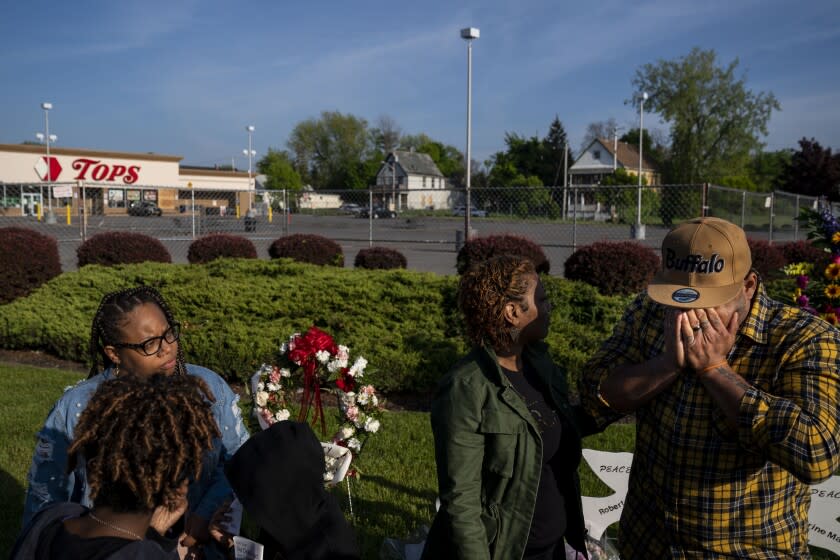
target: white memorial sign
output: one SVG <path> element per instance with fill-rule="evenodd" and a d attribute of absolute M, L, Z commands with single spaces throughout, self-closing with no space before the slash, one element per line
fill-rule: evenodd
<path fill-rule="evenodd" d="M 583 449 L 583 456 L 591 469 L 614 493 L 605 497 L 582 497 L 583 509 L 587 529 L 593 538 L 599 541 L 607 527 L 619 520 L 628 488 L 632 459 L 632 454 L 624 452 L 611 452 Z M 809 544 L 840 554 L 840 523 L 837 518 L 840 514 L 840 476 L 834 476 L 824 482 L 811 488 L 811 506 L 809 512 Z"/>

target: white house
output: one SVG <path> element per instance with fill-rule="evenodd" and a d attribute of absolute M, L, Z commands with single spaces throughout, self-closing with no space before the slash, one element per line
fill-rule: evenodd
<path fill-rule="evenodd" d="M 597 138 L 590 143 L 569 169 L 570 183 L 574 185 L 598 185 L 604 177 L 610 175 L 618 168 L 625 169 L 628 173 L 638 177 L 639 171 L 639 153 L 636 147 L 627 143 L 603 138 Z M 660 185 L 659 169 L 645 156 L 642 163 L 642 175 L 646 180 L 648 185 Z"/>
<path fill-rule="evenodd" d="M 372 190 L 380 205 L 396 211 L 407 209 L 450 209 L 453 203 L 452 192 L 448 187 L 446 179 L 428 154 L 411 151 L 395 151 L 388 154 L 376 176 L 376 183 Z"/>

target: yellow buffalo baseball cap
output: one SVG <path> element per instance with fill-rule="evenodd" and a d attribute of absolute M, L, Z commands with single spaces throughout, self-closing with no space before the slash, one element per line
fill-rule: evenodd
<path fill-rule="evenodd" d="M 726 303 L 734 298 L 744 286 L 744 280 L 751 268 L 752 262 L 750 249 L 743 229 L 723 219 L 706 217 L 694 219 L 680 224 L 667 234 L 662 243 L 661 268 L 647 287 L 648 296 L 655 301 L 667 306 L 683 308 L 712 308 Z"/>

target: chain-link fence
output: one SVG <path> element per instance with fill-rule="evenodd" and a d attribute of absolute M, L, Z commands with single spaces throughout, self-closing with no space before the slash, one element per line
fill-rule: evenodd
<path fill-rule="evenodd" d="M 276 238 L 294 233 L 321 234 L 342 244 L 346 266 L 352 266 L 355 255 L 360 249 L 377 244 L 398 249 L 406 256 L 411 269 L 454 274 L 456 253 L 463 241 L 468 211 L 472 235 L 511 234 L 528 237 L 543 247 L 556 274 L 562 274 L 562 264 L 576 248 L 600 240 L 636 240 L 658 250 L 672 224 L 704 214 L 724 218 L 742 226 L 749 235 L 777 242 L 805 238 L 795 218 L 801 208 L 816 208 L 817 199 L 783 192 L 755 193 L 708 185 L 622 186 L 599 186 L 476 188 L 471 191 L 471 209 L 465 208 L 463 190 L 431 189 L 395 189 L 312 191 L 203 192 L 174 188 L 133 186 L 117 189 L 100 185 L 81 185 L 56 183 L 52 199 L 44 185 L 5 184 L 0 195 L 0 227 L 19 225 L 39 230 L 58 239 L 64 271 L 76 269 L 76 250 L 82 241 L 103 231 L 135 231 L 160 239 L 171 253 L 174 262 L 186 262 L 189 245 L 196 238 L 209 233 L 236 233 L 252 240 L 261 258 L 268 258 L 268 247 Z"/>

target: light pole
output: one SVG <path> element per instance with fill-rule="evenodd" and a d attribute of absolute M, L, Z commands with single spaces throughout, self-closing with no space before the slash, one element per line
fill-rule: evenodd
<path fill-rule="evenodd" d="M 45 114 L 45 132 L 44 136 L 46 148 L 46 153 L 47 173 L 46 180 L 48 184 L 48 204 L 47 223 L 55 223 L 56 221 L 52 211 L 52 194 L 51 175 L 50 144 L 51 139 L 56 137 L 49 134 L 49 121 L 48 116 L 49 112 L 53 107 L 52 103 L 48 102 L 44 102 L 40 105 Z"/>
<path fill-rule="evenodd" d="M 253 205 L 253 190 L 251 182 L 252 172 L 252 159 L 255 155 L 256 151 L 252 149 L 252 135 L 255 130 L 255 126 L 249 125 L 245 127 L 248 134 L 248 150 L 243 150 L 243 154 L 248 157 L 248 178 L 249 200 L 249 212 Z"/>
<path fill-rule="evenodd" d="M 640 98 L 640 116 L 639 139 L 639 165 L 638 176 L 637 199 L 637 218 L 633 233 L 633 239 L 645 240 L 645 227 L 641 222 L 642 192 L 643 147 L 643 123 L 644 103 L 648 98 L 647 92 L 642 92 Z"/>
<path fill-rule="evenodd" d="M 393 158 L 391 162 L 392 180 L 392 198 L 394 206 L 394 211 L 398 211 L 398 205 L 396 185 L 396 166 L 398 161 L 398 157 L 396 152 L 392 152 Z"/>
<path fill-rule="evenodd" d="M 472 43 L 474 39 L 478 39 L 481 31 L 477 28 L 470 27 L 461 29 L 460 36 L 467 41 L 467 123 L 466 146 L 465 195 L 465 224 L 464 241 L 466 242 L 470 240 L 471 196 L 471 111 L 472 75 Z"/>

